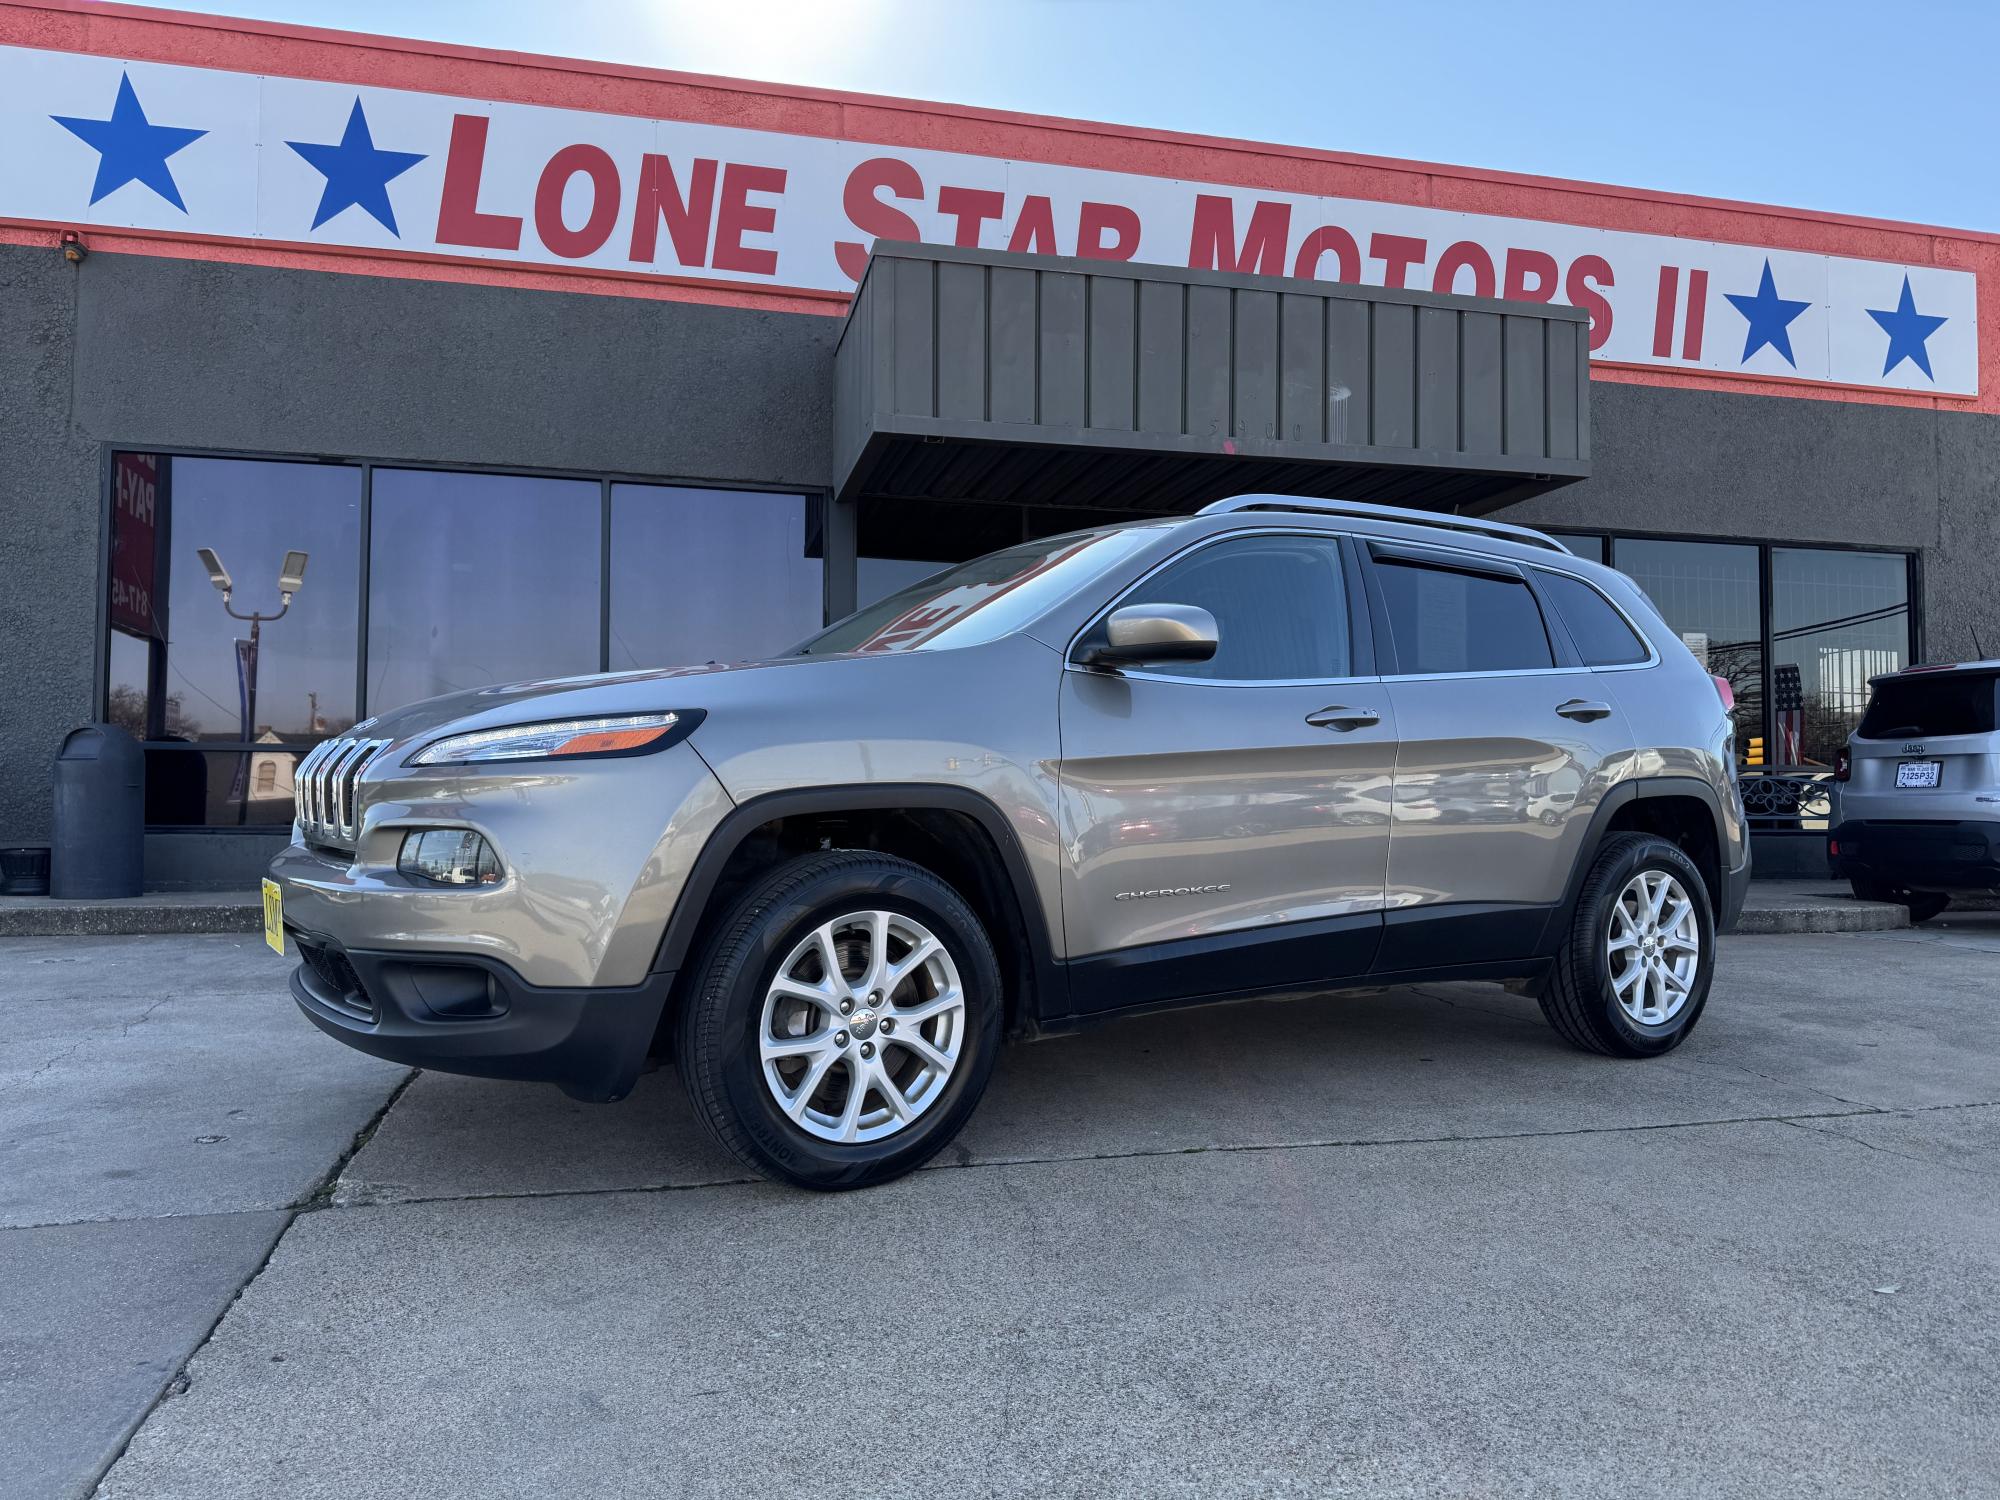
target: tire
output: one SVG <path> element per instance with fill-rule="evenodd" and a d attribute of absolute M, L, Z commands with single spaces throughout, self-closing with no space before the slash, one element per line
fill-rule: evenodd
<path fill-rule="evenodd" d="M 984 1092 L 1000 1047 L 1004 995 L 992 944 L 979 919 L 955 890 L 926 869 L 899 858 L 863 851 L 830 851 L 801 856 L 776 867 L 736 903 L 705 946 L 676 1021 L 677 1060 L 693 1109 L 721 1145 L 762 1175 L 816 1191 L 876 1185 L 915 1170 L 955 1137 Z M 879 976 L 878 947 L 892 965 L 905 965 L 922 948 L 915 966 L 894 978 L 885 1004 L 862 984 Z M 839 972 L 829 973 L 824 928 Z"/>
<path fill-rule="evenodd" d="M 1859 900 L 1889 904 L 1900 904 L 1908 909 L 1912 923 L 1922 923 L 1940 915 L 1950 905 L 1950 897 L 1942 893 L 1911 890 L 1882 881 L 1851 876 L 1850 885 L 1854 895 Z"/>
<path fill-rule="evenodd" d="M 1901 904 L 1901 897 L 1896 888 L 1886 882 L 1866 877 L 1855 876 L 1848 879 L 1854 899 L 1867 902 L 1886 904 Z"/>
<path fill-rule="evenodd" d="M 1919 891 L 1904 891 L 1898 899 L 1908 908 L 1912 924 L 1923 923 L 1939 915 L 1950 906 L 1950 897 L 1943 893 Z"/>
<path fill-rule="evenodd" d="M 1691 1033 L 1705 1006 L 1714 973 L 1715 931 L 1709 892 L 1695 865 L 1679 847 L 1653 835 L 1619 832 L 1604 839 L 1585 878 L 1572 919 L 1539 1000 L 1545 1016 L 1558 1035 L 1583 1050 L 1621 1057 L 1651 1057 L 1671 1051 Z M 1664 932 L 1648 928 L 1643 896 L 1634 902 L 1631 892 L 1643 876 L 1651 888 L 1668 890 L 1667 913 L 1677 910 L 1673 887 L 1690 907 L 1682 923 Z M 1643 1011 L 1654 998 L 1666 1003 L 1649 1005 L 1656 1022 L 1637 1018 L 1621 999 L 1618 985 L 1636 963 L 1642 972 L 1624 986 Z M 1658 986 L 1646 975 L 1644 953 L 1658 952 L 1662 977 Z M 1610 946 L 1615 935 L 1633 940 L 1615 958 Z M 1690 953 L 1685 944 L 1690 935 L 1698 946 Z"/>

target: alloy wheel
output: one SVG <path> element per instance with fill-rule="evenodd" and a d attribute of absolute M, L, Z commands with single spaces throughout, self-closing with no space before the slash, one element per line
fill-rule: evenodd
<path fill-rule="evenodd" d="M 786 1117 L 817 1138 L 847 1145 L 881 1140 L 905 1129 L 941 1097 L 957 1066 L 965 1038 L 965 1000 L 957 966 L 944 943 L 923 924 L 902 913 L 871 909 L 849 913 L 821 924 L 797 944 L 778 967 L 764 999 L 758 1030 L 761 1067 L 766 1086 Z"/>
<path fill-rule="evenodd" d="M 1659 869 L 1643 869 L 1628 882 L 1612 908 L 1605 938 L 1607 966 L 1615 998 L 1627 1019 L 1640 1026 L 1660 1027 L 1674 1020 L 1692 997 L 1701 962 L 1701 932 L 1694 901 L 1675 874 Z"/>

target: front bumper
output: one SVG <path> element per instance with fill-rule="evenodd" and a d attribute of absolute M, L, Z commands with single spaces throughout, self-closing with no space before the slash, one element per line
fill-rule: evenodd
<path fill-rule="evenodd" d="M 1850 819 L 1837 825 L 1830 837 L 1830 858 L 1837 874 L 1844 878 L 1870 880 L 1913 889 L 1939 891 L 2000 889 L 2000 822 L 1960 820 L 1927 821 Z"/>
<path fill-rule="evenodd" d="M 614 988 L 644 984 L 691 865 L 732 803 L 693 748 L 683 742 L 653 755 L 580 761 L 574 767 L 530 763 L 447 769 L 405 768 L 393 750 L 363 773 L 360 835 L 351 854 L 307 845 L 300 835 L 273 859 L 268 874 L 280 885 L 286 924 L 321 935 L 343 950 L 409 955 L 477 953 L 508 968 L 528 985 L 551 988 Z M 506 875 L 490 887 L 443 888 L 407 877 L 396 868 L 401 842 L 413 830 L 438 827 L 474 829 L 498 851 Z"/>
<path fill-rule="evenodd" d="M 628 1094 L 646 1061 L 675 975 L 656 973 L 637 986 L 605 988 L 546 987 L 529 984 L 507 965 L 483 954 L 350 950 L 324 935 L 300 931 L 287 923 L 287 932 L 303 958 L 290 980 L 293 997 L 308 1019 L 323 1031 L 362 1052 L 402 1064 L 474 1076 L 555 1083 L 574 1099 L 613 1102 Z"/>

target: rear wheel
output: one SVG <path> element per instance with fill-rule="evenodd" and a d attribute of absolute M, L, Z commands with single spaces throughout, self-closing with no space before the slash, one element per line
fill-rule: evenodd
<path fill-rule="evenodd" d="M 1950 897 L 1944 894 L 1933 892 L 1910 891 L 1904 893 L 1900 899 L 1909 911 L 1912 923 L 1922 923 L 1939 915 L 1950 906 Z"/>
<path fill-rule="evenodd" d="M 1900 904 L 1897 889 L 1886 882 L 1859 876 L 1850 877 L 1849 883 L 1854 898 L 1861 901 L 1886 904 Z"/>
<path fill-rule="evenodd" d="M 703 955 L 679 1017 L 678 1058 L 695 1111 L 721 1143 L 758 1172 L 815 1190 L 860 1187 L 894 1178 L 920 1166 L 955 1136 L 983 1092 L 998 1051 L 1002 1008 L 998 964 L 978 918 L 950 886 L 914 863 L 861 850 L 805 855 L 773 870 L 730 913 Z"/>
<path fill-rule="evenodd" d="M 1586 877 L 1567 935 L 1539 1001 L 1557 1034 L 1583 1049 L 1625 1057 L 1657 1056 L 1677 1046 L 1691 1032 L 1705 1005 L 1712 979 L 1715 947 L 1714 922 L 1706 885 L 1692 861 L 1678 846 L 1651 835 L 1624 832 L 1605 839 Z"/>
<path fill-rule="evenodd" d="M 1950 904 L 1950 897 L 1942 893 L 1914 891 L 1883 881 L 1861 877 L 1850 877 L 1850 885 L 1856 899 L 1887 904 L 1899 904 L 1907 907 L 1912 923 L 1920 923 L 1931 919 L 1942 913 Z"/>

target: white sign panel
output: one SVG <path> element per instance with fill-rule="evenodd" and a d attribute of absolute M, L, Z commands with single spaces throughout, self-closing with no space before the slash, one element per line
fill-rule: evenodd
<path fill-rule="evenodd" d="M 1976 278 L 1969 272 L 1348 199 L 1317 197 L 1041 163 L 16 48 L 0 49 L 0 219 L 63 226 L 111 226 L 291 245 L 326 245 L 801 290 L 850 291 L 875 237 L 1569 303 L 1590 312 L 1594 358 L 1638 365 L 1972 397 L 1978 389 Z"/>

